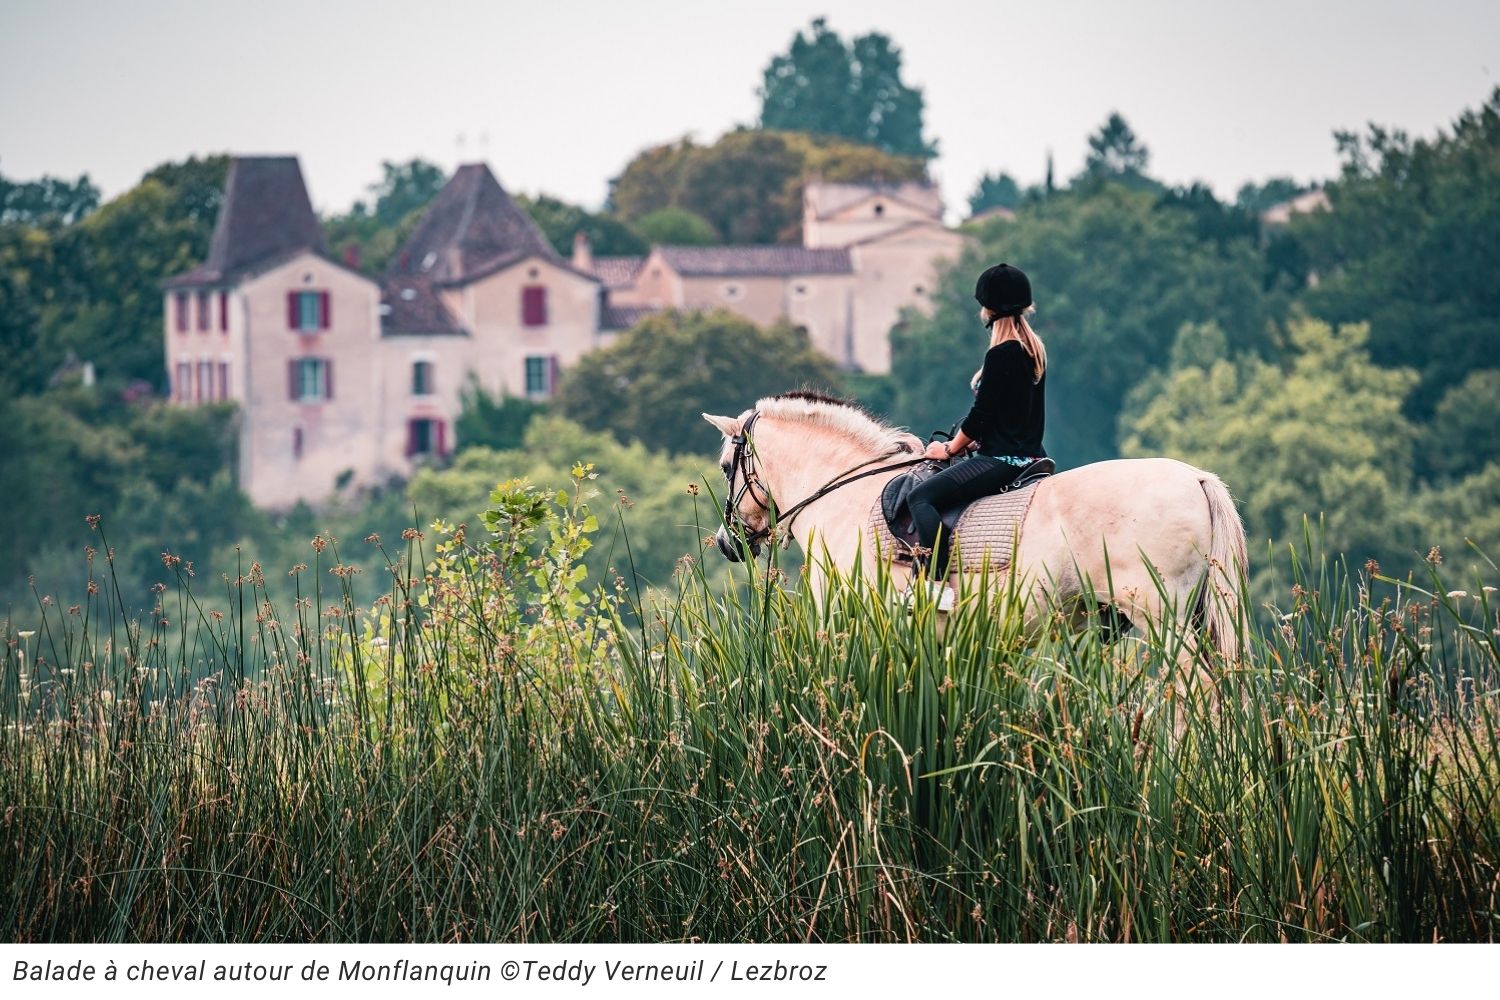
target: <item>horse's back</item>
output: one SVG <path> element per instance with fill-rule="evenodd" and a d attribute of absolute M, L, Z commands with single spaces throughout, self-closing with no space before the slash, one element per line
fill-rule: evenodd
<path fill-rule="evenodd" d="M 1212 527 L 1203 481 L 1216 479 L 1213 474 L 1170 458 L 1106 460 L 1059 473 L 1043 481 L 1038 487 L 1025 524 L 1019 559 L 1046 573 L 1072 572 L 1072 566 L 1093 576 L 1105 571 L 1106 555 L 1111 572 L 1149 562 L 1163 575 L 1174 575 L 1200 569 L 1210 546 Z"/>

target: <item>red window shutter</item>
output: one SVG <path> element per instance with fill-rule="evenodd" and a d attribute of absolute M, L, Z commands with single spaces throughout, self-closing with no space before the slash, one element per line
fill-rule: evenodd
<path fill-rule="evenodd" d="M 294 401 L 298 399 L 298 374 L 299 364 L 297 359 L 290 359 L 288 362 L 288 390 L 289 394 L 288 398 Z"/>
<path fill-rule="evenodd" d="M 221 331 L 228 331 L 228 299 L 226 291 L 220 291 L 219 296 L 219 325 Z"/>
<path fill-rule="evenodd" d="M 434 421 L 436 430 L 436 454 L 440 457 L 446 455 L 446 423 L 441 420 Z"/>
<path fill-rule="evenodd" d="M 287 319 L 289 329 L 294 331 L 299 329 L 298 303 L 298 293 L 294 291 L 287 293 Z"/>
<path fill-rule="evenodd" d="M 325 291 L 320 293 L 320 329 L 329 329 L 331 325 L 331 300 L 329 292 Z"/>
<path fill-rule="evenodd" d="M 541 286 L 528 286 L 523 288 L 522 307 L 522 320 L 524 326 L 541 326 L 547 323 L 546 287 Z"/>
<path fill-rule="evenodd" d="M 323 362 L 325 398 L 330 401 L 334 399 L 334 388 L 333 365 L 332 359 L 327 359 Z"/>

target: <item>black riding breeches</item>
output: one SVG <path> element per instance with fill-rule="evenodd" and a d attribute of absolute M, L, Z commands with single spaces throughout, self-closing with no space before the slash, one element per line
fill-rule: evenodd
<path fill-rule="evenodd" d="M 919 546 L 931 553 L 931 559 L 918 559 L 919 565 L 925 564 L 932 579 L 946 580 L 951 546 L 950 532 L 942 526 L 940 511 L 999 492 L 1022 472 L 1023 468 L 986 455 L 975 454 L 951 465 L 913 489 L 908 498 L 908 506 L 917 529 Z"/>

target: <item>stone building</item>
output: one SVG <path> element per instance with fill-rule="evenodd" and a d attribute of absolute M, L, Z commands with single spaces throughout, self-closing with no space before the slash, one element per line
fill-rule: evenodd
<path fill-rule="evenodd" d="M 240 409 L 239 484 L 258 506 L 275 509 L 410 475 L 417 464 L 452 452 L 463 387 L 472 379 L 489 391 L 544 400 L 554 393 L 560 371 L 655 310 L 725 307 L 761 324 L 784 318 L 805 329 L 812 342 L 848 370 L 889 371 L 888 333 L 903 306 L 924 306 L 939 261 L 957 256 L 965 238 L 944 228 L 936 192 L 930 186 L 809 184 L 804 201 L 804 246 L 655 247 L 644 258 L 594 257 L 581 239 L 569 260 L 561 257 L 482 163 L 459 167 L 378 281 L 330 257 L 295 157 L 236 157 L 206 261 L 164 283 L 166 363 L 173 399 L 183 405 L 232 400 Z"/>

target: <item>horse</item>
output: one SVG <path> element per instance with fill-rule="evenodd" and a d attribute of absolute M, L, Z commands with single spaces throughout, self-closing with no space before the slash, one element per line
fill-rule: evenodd
<path fill-rule="evenodd" d="M 1045 477 L 1038 482 L 1018 534 L 1008 570 L 995 581 L 1025 588 L 1027 621 L 1034 624 L 1048 609 L 1067 608 L 1077 622 L 1095 613 L 1115 613 L 1159 635 L 1191 635 L 1190 623 L 1204 628 L 1211 646 L 1227 663 L 1238 655 L 1240 581 L 1247 568 L 1244 528 L 1228 489 L 1215 474 L 1166 457 L 1103 461 Z M 759 556 L 762 543 L 798 541 L 820 583 L 825 566 L 844 573 L 888 557 L 868 531 L 873 508 L 889 480 L 922 460 L 923 442 L 905 429 L 888 426 L 853 403 L 812 392 L 799 391 L 763 398 L 737 417 L 702 414 L 725 438 L 719 461 L 727 483 L 723 517 L 713 542 L 729 561 Z M 909 586 L 911 573 L 892 575 Z"/>

